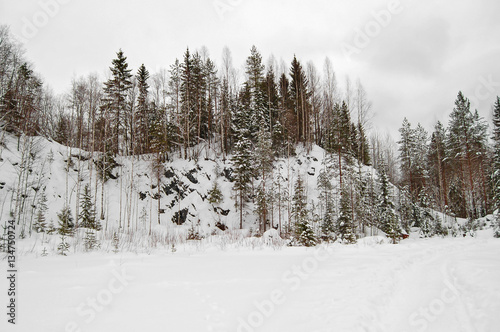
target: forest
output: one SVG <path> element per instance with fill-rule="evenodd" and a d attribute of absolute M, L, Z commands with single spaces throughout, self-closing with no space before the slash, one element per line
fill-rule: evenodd
<path fill-rule="evenodd" d="M 396 243 L 417 226 L 422 236 L 451 236 L 473 231 L 482 225 L 476 220 L 491 214 L 500 207 L 500 97 L 492 104 L 493 122 L 488 124 L 471 105 L 468 97 L 458 92 L 448 123 L 437 122 L 429 131 L 420 124 L 412 125 L 410 119 L 402 118 L 398 142 L 394 143 L 371 127 L 372 105 L 360 80 L 339 84 L 331 61 L 327 58 L 321 71 L 312 63 L 294 57 L 289 65 L 270 57 L 266 63 L 256 46 L 251 47 L 242 74 L 235 69 L 229 47 L 224 48 L 220 63 L 211 58 L 206 47 L 196 51 L 188 49 L 166 69 L 152 74 L 144 64 L 135 69 L 129 67 L 125 50 L 118 50 L 105 80 L 95 74 L 74 78 L 65 94 L 55 95 L 24 54 L 23 48 L 10 33 L 8 27 L 0 25 L 0 141 L 5 149 L 5 136 L 10 135 L 17 138 L 17 151 L 20 156 L 16 184 L 12 189 L 10 216 L 22 228 L 21 237 L 47 232 L 70 236 L 79 228 L 92 230 L 86 243 L 90 248 L 105 219 L 104 196 L 107 181 L 116 181 L 120 187 L 119 229 L 125 229 L 128 201 L 127 183 L 122 181 L 120 160 L 130 160 L 133 179 L 134 169 L 144 162 L 151 166 L 151 197 L 158 202 L 156 211 L 148 213 L 150 222 L 156 216 L 160 225 L 162 186 L 167 170 L 165 164 L 176 159 L 195 162 L 214 158 L 227 164 L 232 189 L 230 194 L 237 212 L 239 228 L 245 228 L 247 220 L 256 220 L 255 234 L 261 235 L 273 227 L 292 244 L 313 246 L 322 241 L 341 241 L 350 244 L 378 228 Z M 45 214 L 48 208 L 42 184 L 34 184 L 30 166 L 37 154 L 34 140 L 38 136 L 68 148 L 66 173 L 71 168 L 82 169 L 85 161 L 87 171 L 78 175 L 76 199 L 68 200 L 58 215 L 58 225 L 49 227 Z M 311 153 L 317 146 L 325 151 L 325 162 L 314 185 L 318 194 L 316 202 L 311 203 L 310 192 L 299 174 L 293 182 L 275 169 L 277 161 L 291 159 L 299 148 Z M 215 181 L 206 198 L 214 207 L 222 200 L 221 190 Z M 445 221 L 442 216 L 467 219 L 467 223 L 459 226 Z M 198 237 L 191 224 L 188 237 Z M 179 224 L 182 212 L 172 222 Z"/>

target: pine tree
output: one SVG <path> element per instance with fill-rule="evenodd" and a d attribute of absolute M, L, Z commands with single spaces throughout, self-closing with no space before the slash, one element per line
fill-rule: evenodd
<path fill-rule="evenodd" d="M 342 241 L 349 244 L 356 243 L 356 238 L 354 221 L 352 219 L 353 212 L 352 209 L 351 196 L 349 192 L 345 186 L 341 190 L 340 205 L 340 212 L 339 217 L 337 221 L 337 226 L 338 232 Z"/>
<path fill-rule="evenodd" d="M 317 245 L 317 240 L 311 225 L 308 220 L 308 213 L 306 197 L 303 181 L 299 176 L 295 185 L 294 191 L 292 213 L 293 213 L 295 241 L 299 244 L 308 247 Z"/>
<path fill-rule="evenodd" d="M 89 184 L 86 184 L 80 201 L 81 209 L 79 217 L 79 227 L 97 230 L 97 231 L 101 229 L 101 225 L 97 219 L 95 210 L 94 203 Z"/>
<path fill-rule="evenodd" d="M 65 206 L 61 211 L 61 212 L 57 214 L 59 221 L 59 234 L 63 236 L 72 236 L 74 232 L 74 228 L 75 226 L 73 222 L 73 217 L 70 209 L 69 206 Z"/>

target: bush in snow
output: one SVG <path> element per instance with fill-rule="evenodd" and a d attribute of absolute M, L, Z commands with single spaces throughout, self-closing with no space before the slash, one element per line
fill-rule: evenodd
<path fill-rule="evenodd" d="M 86 231 L 84 241 L 85 250 L 87 251 L 91 251 L 100 247 L 100 245 L 98 241 L 94 230 L 93 230 L 90 229 Z"/>
<path fill-rule="evenodd" d="M 69 250 L 70 245 L 66 242 L 66 238 L 63 234 L 61 237 L 61 242 L 58 246 L 58 248 L 57 248 L 60 255 L 66 256 L 68 254 L 66 254 Z"/>

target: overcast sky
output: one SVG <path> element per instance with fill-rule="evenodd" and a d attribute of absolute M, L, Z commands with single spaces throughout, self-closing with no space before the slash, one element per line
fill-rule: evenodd
<path fill-rule="evenodd" d="M 326 57 L 331 58 L 340 86 L 343 86 L 347 75 L 354 81 L 361 80 L 373 105 L 373 126 L 381 132 L 389 131 L 394 135 L 405 116 L 415 125 L 420 121 L 429 131 L 437 120 L 447 122 L 457 94 L 460 89 L 471 99 L 482 116 L 489 121 L 494 97 L 500 93 L 500 2 L 496 0 L 457 1 L 447 0 L 420 1 L 414 0 L 389 1 L 383 0 L 344 1 L 336 0 L 186 0 L 182 1 L 156 0 L 0 0 L 0 24 L 9 24 L 13 33 L 24 40 L 28 58 L 35 64 L 36 69 L 56 93 L 68 91 L 72 78 L 96 71 L 103 78 L 117 50 L 121 47 L 135 71 L 142 62 L 153 73 L 161 68 L 168 68 L 176 58 L 181 59 L 187 46 L 194 50 L 206 45 L 213 60 L 219 63 L 224 45 L 231 49 L 235 68 L 241 69 L 252 45 L 256 45 L 266 61 L 271 54 L 289 65 L 295 53 L 304 64 L 312 60 L 321 72 Z"/>

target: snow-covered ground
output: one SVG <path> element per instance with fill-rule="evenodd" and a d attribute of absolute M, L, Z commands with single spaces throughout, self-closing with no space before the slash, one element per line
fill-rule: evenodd
<path fill-rule="evenodd" d="M 18 324 L 14 327 L 8 324 L 5 313 L 0 321 L 0 331 L 52 332 L 61 331 L 197 331 L 302 331 L 332 332 L 341 331 L 441 331 L 499 331 L 500 320 L 500 240 L 492 238 L 491 230 L 479 232 L 477 238 L 437 238 L 427 239 L 409 238 L 398 245 L 386 244 L 383 238 L 366 238 L 351 246 L 335 245 L 310 248 L 239 247 L 225 250 L 214 245 L 189 243 L 179 246 L 176 251 L 158 249 L 148 254 L 119 253 L 71 254 L 66 257 L 54 255 L 43 257 L 27 254 L 18 257 Z M 7 280 L 2 276 L 0 283 L 2 306 L 5 312 Z M 6 271 L 6 262 L 1 260 L 2 271 Z"/>

